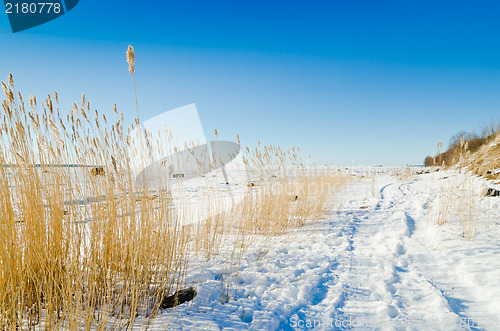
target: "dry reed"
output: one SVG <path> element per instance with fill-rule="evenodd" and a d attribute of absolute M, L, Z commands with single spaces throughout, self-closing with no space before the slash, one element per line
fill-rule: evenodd
<path fill-rule="evenodd" d="M 322 216 L 325 203 L 336 187 L 344 183 L 346 178 L 326 173 L 312 173 L 302 164 L 298 148 L 285 151 L 275 146 L 259 146 L 254 150 L 246 149 L 240 177 L 247 179 L 238 187 L 242 198 L 228 209 L 225 185 L 207 180 L 206 190 L 200 193 L 206 202 L 204 214 L 210 216 L 190 225 L 175 212 L 169 185 L 162 190 L 143 189 L 136 184 L 131 166 L 129 133 L 139 122 L 137 118 L 133 127 L 125 129 L 124 116 L 113 106 L 114 121 L 96 112 L 91 120 L 91 104 L 83 94 L 80 107 L 74 102 L 69 114 L 60 114 L 58 94 L 50 95 L 41 103 L 32 95 L 27 110 L 21 93 L 14 93 L 14 78 L 10 74 L 6 83 L 2 82 L 4 116 L 0 120 L 0 283 L 0 329 L 21 329 L 39 327 L 49 330 L 64 329 L 121 329 L 133 326 L 138 315 L 144 318 L 148 325 L 160 308 L 162 298 L 184 284 L 188 262 L 201 255 L 207 261 L 224 250 L 228 276 L 221 283 L 224 300 L 229 300 L 231 288 L 237 291 L 235 278 L 242 255 L 250 248 L 256 236 L 271 238 Z M 130 73 L 134 76 L 135 54 L 130 46 L 126 55 Z M 151 154 L 138 156 L 149 162 Z"/>

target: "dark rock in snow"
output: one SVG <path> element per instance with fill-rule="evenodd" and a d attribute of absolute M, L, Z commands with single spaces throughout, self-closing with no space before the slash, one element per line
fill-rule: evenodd
<path fill-rule="evenodd" d="M 96 167 L 91 169 L 91 174 L 94 176 L 98 176 L 105 175 L 105 171 L 103 167 Z"/>
<path fill-rule="evenodd" d="M 486 193 L 486 197 L 487 196 L 495 197 L 500 196 L 500 191 L 492 188 L 488 188 Z"/>
<path fill-rule="evenodd" d="M 164 298 L 160 306 L 163 309 L 172 308 L 179 305 L 189 301 L 193 300 L 197 293 L 195 289 L 192 287 L 185 289 L 176 291 L 173 295 Z"/>

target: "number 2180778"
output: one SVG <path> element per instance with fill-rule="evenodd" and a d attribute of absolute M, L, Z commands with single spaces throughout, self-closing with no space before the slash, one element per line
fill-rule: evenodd
<path fill-rule="evenodd" d="M 62 8 L 60 3 L 44 2 L 40 2 L 38 3 L 6 3 L 5 5 L 7 14 L 47 14 L 54 13 L 56 14 L 61 13 Z"/>

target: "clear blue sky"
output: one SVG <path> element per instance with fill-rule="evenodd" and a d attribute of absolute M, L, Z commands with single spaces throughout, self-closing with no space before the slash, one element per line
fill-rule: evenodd
<path fill-rule="evenodd" d="M 258 142 L 286 147 L 299 145 L 304 155 L 310 154 L 319 163 L 374 165 L 420 164 L 426 155 L 434 153 L 438 141 L 446 145 L 450 136 L 461 130 L 473 130 L 500 118 L 500 3 L 496 1 L 293 1 L 208 1 L 105 1 L 81 0 L 77 7 L 62 17 L 33 29 L 12 34 L 6 14 L 0 12 L 0 77 L 3 81 L 12 71 L 18 88 L 26 95 L 32 93 L 40 97 L 57 89 L 63 108 L 68 109 L 86 93 L 94 108 L 111 116 L 113 102 L 131 120 L 135 114 L 132 79 L 127 70 L 125 51 L 130 43 L 136 50 L 136 74 L 141 116 L 144 120 L 169 109 L 195 102 L 208 138 L 218 129 L 221 139 L 234 140 L 238 132 L 243 143 L 252 146 Z"/>

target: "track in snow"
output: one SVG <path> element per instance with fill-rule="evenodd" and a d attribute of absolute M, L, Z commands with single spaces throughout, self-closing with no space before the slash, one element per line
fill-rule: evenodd
<path fill-rule="evenodd" d="M 471 242 L 464 241 L 452 228 L 446 238 L 442 234 L 445 229 L 427 224 L 427 208 L 434 193 L 430 177 L 421 176 L 409 182 L 401 182 L 395 176 L 381 175 L 373 182 L 369 179 L 353 181 L 338 196 L 339 204 L 326 219 L 293 231 L 289 237 L 246 254 L 240 264 L 238 291 L 238 299 L 222 304 L 218 298 L 209 297 L 219 282 L 221 263 L 215 260 L 208 262 L 201 274 L 195 277 L 199 280 L 197 300 L 187 307 L 179 306 L 174 324 L 167 329 L 239 330 L 251 328 L 257 330 L 374 330 L 443 330 L 494 329 L 500 324 L 496 312 L 500 311 L 500 260 L 497 255 L 500 248 L 500 237 L 493 230 L 491 236 Z M 167 320 L 172 317 L 166 312 L 160 319 Z"/>
<path fill-rule="evenodd" d="M 315 329 L 427 329 L 470 329 L 462 321 L 473 320 L 463 313 L 465 308 L 460 301 L 450 297 L 446 297 L 433 281 L 425 277 L 420 271 L 432 267 L 423 252 L 426 248 L 411 238 L 416 231 L 416 223 L 411 214 L 415 208 L 415 197 L 411 191 L 411 183 L 394 182 L 394 177 L 389 177 L 390 182 L 381 188 L 377 199 L 369 196 L 366 182 L 351 184 L 346 193 L 349 198 L 342 209 L 332 216 L 337 221 L 328 223 L 333 227 L 340 224 L 341 229 L 339 235 L 347 244 L 343 250 L 325 258 L 331 265 L 323 268 L 327 270 L 316 284 L 308 304 L 295 309 L 296 317 L 289 321 L 282 321 L 279 329 L 291 329 L 310 326 Z M 334 250 L 339 247 L 328 247 L 329 238 L 322 238 L 326 244 L 325 251 Z M 356 195 L 356 191 L 365 193 Z M 416 252 L 411 250 L 417 246 Z"/>

